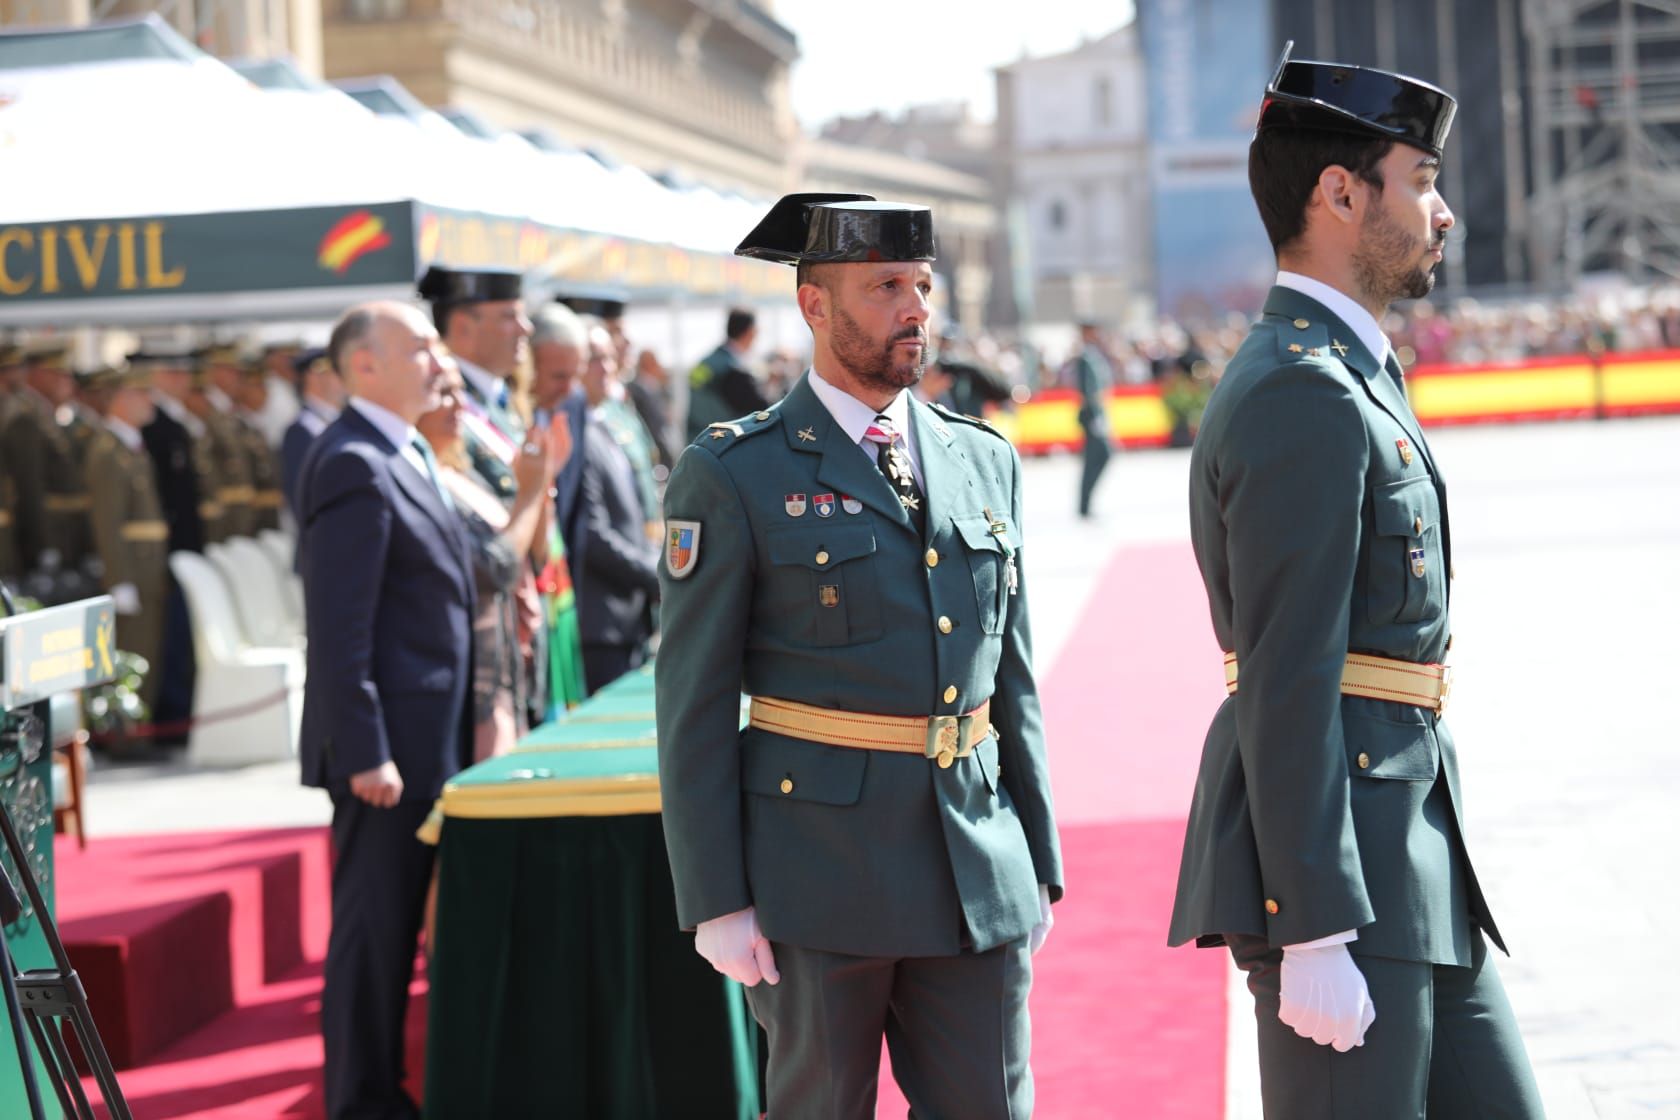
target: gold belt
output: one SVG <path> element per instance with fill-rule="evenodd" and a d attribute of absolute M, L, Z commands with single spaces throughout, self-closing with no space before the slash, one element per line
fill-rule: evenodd
<path fill-rule="evenodd" d="M 50 493 L 43 496 L 43 506 L 45 510 L 53 512 L 85 512 L 91 510 L 91 496 L 84 492 L 67 494 L 61 493 Z"/>
<path fill-rule="evenodd" d="M 1342 694 L 1418 706 L 1439 713 L 1444 713 L 1451 692 L 1452 676 L 1450 665 L 1435 663 L 1418 663 L 1350 652 L 1346 656 L 1340 688 Z M 1224 654 L 1224 663 L 1227 693 L 1233 695 L 1238 691 L 1238 664 L 1235 652 Z"/>
<path fill-rule="evenodd" d="M 253 488 L 249 486 L 221 487 L 217 492 L 218 499 L 224 504 L 250 504 L 255 492 Z"/>
<path fill-rule="evenodd" d="M 750 707 L 749 725 L 780 734 L 832 746 L 915 754 L 937 761 L 942 768 L 948 768 L 956 759 L 971 754 L 975 745 L 989 735 L 989 700 L 967 714 L 923 717 L 906 717 L 833 711 L 783 699 L 753 697 Z"/>
<path fill-rule="evenodd" d="M 260 489 L 254 491 L 252 498 L 252 504 L 254 508 L 273 508 L 278 509 L 282 503 L 282 494 L 280 490 Z"/>
<path fill-rule="evenodd" d="M 138 542 L 165 542 L 168 538 L 168 526 L 165 520 L 158 519 L 128 522 L 121 527 L 120 534 L 123 539 Z"/>

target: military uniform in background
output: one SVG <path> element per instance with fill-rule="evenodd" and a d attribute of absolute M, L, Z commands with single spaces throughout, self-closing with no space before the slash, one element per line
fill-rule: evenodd
<path fill-rule="evenodd" d="M 16 536 L 16 487 L 7 456 L 0 454 L 0 579 L 15 584 L 23 574 L 19 559 Z M 17 405 L 18 389 L 11 383 L 21 371 L 23 359 L 21 348 L 8 344 L 0 344 L 0 437 L 5 431 L 7 422 Z"/>
<path fill-rule="evenodd" d="M 660 533 L 658 481 L 654 470 L 657 457 L 656 446 L 652 436 L 632 402 L 627 396 L 615 396 L 610 393 L 593 411 L 601 423 L 623 450 L 630 462 L 644 509 L 649 514 L 648 527 L 649 540 L 658 541 Z"/>
<path fill-rule="evenodd" d="M 1537 1120 L 1543 1113 L 1516 1024 L 1485 943 L 1505 947 L 1466 849 L 1456 749 L 1444 719 L 1452 547 L 1446 483 L 1404 393 L 1401 369 L 1371 312 L 1322 281 L 1284 272 L 1209 401 L 1189 464 L 1192 537 L 1226 669 L 1228 693 L 1206 737 L 1186 833 L 1169 942 L 1228 946 L 1255 999 L 1263 1101 L 1268 1120 L 1368 1120 L 1379 1116 Z M 1454 112 L 1450 96 L 1409 78 L 1337 64 L 1297 62 L 1279 66 L 1259 127 L 1302 128 L 1395 141 L 1438 157 Z M 1351 954 L 1376 1015 L 1342 1053 L 1302 1036 L 1278 1017 L 1292 967 L 1317 982 L 1290 999 L 1317 1002 L 1298 1023 L 1360 1017 L 1338 957 L 1311 954 Z"/>
<path fill-rule="evenodd" d="M 250 450 L 252 441 L 247 424 L 235 413 L 233 402 L 220 390 L 206 381 L 208 365 L 219 362 L 238 363 L 238 353 L 231 347 L 211 347 L 198 352 L 197 385 L 208 405 L 199 415 L 205 426 L 207 443 L 207 470 L 201 471 L 201 476 L 213 479 L 215 488 L 208 490 L 221 509 L 214 530 L 207 529 L 208 542 L 212 543 L 236 536 L 250 536 L 256 527 L 254 473 Z"/>
<path fill-rule="evenodd" d="M 252 481 L 251 530 L 253 534 L 280 528 L 280 515 L 283 499 L 278 458 L 263 432 L 250 420 L 243 417 L 236 417 L 240 422 L 239 430 L 245 446 L 247 460 Z"/>
<path fill-rule="evenodd" d="M 154 703 L 163 675 L 162 647 L 169 582 L 169 526 L 160 501 L 152 462 L 138 430 L 109 418 L 89 437 L 87 467 L 91 506 L 91 530 L 102 565 L 103 586 L 108 591 L 120 587 L 132 588 L 133 602 L 118 603 L 117 646 L 144 657 L 151 668 L 143 679 L 141 696 L 150 705 Z M 94 375 L 107 387 L 145 388 L 147 373 L 139 370 L 111 371 Z"/>
<path fill-rule="evenodd" d="M 691 441 L 699 437 L 713 423 L 761 410 L 769 404 L 758 381 L 743 363 L 727 340 L 705 357 L 690 371 L 688 380 L 689 394 L 686 421 L 686 436 Z"/>
<path fill-rule="evenodd" d="M 75 442 L 58 418 L 58 408 L 28 386 L 21 391 L 0 439 L 0 453 L 5 456 L 16 495 L 16 536 L 20 567 L 27 573 L 43 567 L 49 552 L 60 571 L 77 570 L 89 551 L 88 498 Z M 68 377 L 67 350 L 54 347 L 30 355 L 29 364 L 64 370 Z"/>
<path fill-rule="evenodd" d="M 1108 391 L 1114 382 L 1112 367 L 1101 349 L 1094 343 L 1087 342 L 1075 362 L 1076 385 L 1080 395 L 1078 418 L 1083 435 L 1082 466 L 1078 510 L 1080 517 L 1089 517 L 1093 493 L 1099 479 L 1112 457 L 1111 432 L 1106 406 Z"/>

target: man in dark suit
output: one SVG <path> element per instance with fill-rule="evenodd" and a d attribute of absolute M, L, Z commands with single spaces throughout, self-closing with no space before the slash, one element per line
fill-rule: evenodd
<path fill-rule="evenodd" d="M 630 457 L 599 414 L 598 407 L 607 397 L 607 382 L 616 374 L 616 358 L 609 333 L 597 324 L 588 329 L 588 361 L 581 379 L 591 407 L 585 434 L 575 539 L 568 541 L 578 609 L 587 689 L 592 693 L 641 663 L 652 631 L 650 605 L 658 593 L 658 553 L 645 528 L 648 518 Z"/>
<path fill-rule="evenodd" d="M 325 349 L 311 348 L 300 353 L 294 362 L 301 393 L 297 416 L 284 432 L 280 445 L 281 479 L 285 504 L 295 523 L 298 517 L 297 490 L 303 459 L 313 442 L 342 411 L 348 398 L 348 392 L 343 377 L 334 369 Z"/>
<path fill-rule="evenodd" d="M 736 308 L 727 313 L 725 341 L 690 371 L 686 439 L 691 442 L 715 422 L 727 420 L 764 409 L 769 404 L 757 380 L 744 364 L 756 337 L 756 319 L 753 311 Z"/>
<path fill-rule="evenodd" d="M 300 558 L 309 633 L 320 637 L 310 642 L 301 741 L 302 782 L 328 790 L 333 802 L 333 911 L 322 1004 L 327 1114 L 332 1120 L 418 1118 L 419 1110 L 403 1089 L 403 1020 L 416 945 L 433 864 L 433 850 L 414 836 L 445 782 L 470 759 L 473 581 L 465 534 L 414 422 L 437 404 L 441 368 L 436 332 L 419 309 L 391 302 L 352 307 L 336 325 L 329 348 L 334 366 L 343 371 L 354 398 L 305 455 L 299 486 Z"/>
<path fill-rule="evenodd" d="M 576 513 L 579 505 L 589 402 L 581 381 L 589 342 L 584 321 L 566 305 L 555 302 L 538 309 L 532 319 L 531 353 L 533 374 L 532 399 L 535 425 L 544 427 L 555 414 L 566 414 L 574 452 L 555 479 L 555 520 L 569 551 L 577 537 Z"/>

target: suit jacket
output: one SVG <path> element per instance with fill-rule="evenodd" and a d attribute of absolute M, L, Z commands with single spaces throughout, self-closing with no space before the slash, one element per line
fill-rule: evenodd
<path fill-rule="evenodd" d="M 1238 655 L 1239 690 L 1219 708 L 1207 736 L 1187 830 L 1169 941 L 1216 943 L 1224 933 L 1256 934 L 1281 947 L 1356 928 L 1352 952 L 1409 960 L 1468 965 L 1472 921 L 1504 948 L 1463 847 L 1456 752 L 1445 722 L 1417 706 L 1340 695 L 1344 656 L 1351 651 L 1415 662 L 1440 662 L 1447 651 L 1451 548 L 1445 481 L 1404 396 L 1397 365 L 1385 370 L 1352 330 L 1315 299 L 1276 287 L 1210 400 L 1191 456 L 1191 531 L 1219 644 Z"/>
<path fill-rule="evenodd" d="M 142 440 L 153 465 L 156 488 L 169 529 L 169 551 L 202 552 L 205 544 L 205 529 L 201 513 L 201 502 L 212 495 L 201 487 L 201 479 L 196 465 L 194 441 L 187 429 L 160 407 L 155 412 L 154 419 L 142 429 Z"/>
<path fill-rule="evenodd" d="M 572 454 L 555 479 L 555 522 L 559 527 L 569 553 L 573 550 L 580 530 L 576 519 L 580 504 L 581 483 L 585 456 L 589 410 L 585 391 L 579 386 L 558 404 L 557 409 L 565 414 L 572 439 Z"/>
<path fill-rule="evenodd" d="M 566 542 L 573 573 L 581 639 L 586 644 L 635 646 L 649 638 L 648 605 L 659 589 L 657 550 L 647 539 L 643 501 L 631 460 L 599 414 L 592 410 L 586 429 L 576 539 Z"/>
<path fill-rule="evenodd" d="M 280 443 L 280 459 L 281 483 L 285 504 L 295 522 L 299 521 L 298 486 L 303 460 L 310 446 L 331 422 L 306 400 L 300 406 L 297 416 L 285 430 Z"/>
<path fill-rule="evenodd" d="M 768 938 L 801 946 L 868 956 L 955 955 L 967 937 L 979 951 L 1025 936 L 1039 919 L 1038 884 L 1061 894 L 1062 873 L 1030 643 L 1021 533 L 1021 465 L 1010 443 L 983 424 L 913 401 L 910 414 L 925 477 L 927 538 L 917 533 L 889 483 L 802 379 L 763 421 L 752 416 L 718 427 L 683 453 L 666 490 L 666 517 L 699 522 L 698 561 L 683 579 L 662 562 L 662 643 L 655 669 L 663 818 L 681 922 L 684 927 L 753 905 Z M 924 757 L 831 745 L 738 726 L 741 691 L 848 712 L 920 717 L 969 713 L 989 699 L 992 734 L 947 769 Z"/>
<path fill-rule="evenodd" d="M 404 780 L 403 801 L 430 800 L 471 757 L 472 622 L 477 607 L 468 544 L 457 514 L 445 504 L 433 483 L 402 456 L 368 419 L 351 406 L 326 428 L 305 456 L 299 488 L 300 556 L 309 640 L 300 751 L 303 783 L 344 795 L 349 776 L 394 760 Z"/>

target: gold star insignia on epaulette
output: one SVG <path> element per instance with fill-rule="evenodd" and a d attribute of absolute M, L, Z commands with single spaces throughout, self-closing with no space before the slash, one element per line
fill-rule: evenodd
<path fill-rule="evenodd" d="M 729 434 L 727 429 L 717 428 L 710 431 L 710 438 L 715 439 L 723 439 Z"/>
<path fill-rule="evenodd" d="M 1338 357 L 1345 357 L 1348 350 L 1347 346 L 1338 340 L 1333 340 L 1330 348 L 1337 352 Z"/>
<path fill-rule="evenodd" d="M 816 437 L 813 428 L 808 427 L 798 431 L 797 436 L 802 441 L 810 442 L 815 441 Z"/>
<path fill-rule="evenodd" d="M 1314 347 L 1316 348 L 1310 348 L 1305 351 L 1306 355 L 1315 357 L 1322 356 L 1322 349 Z"/>
<path fill-rule="evenodd" d="M 1299 344 L 1290 344 L 1287 348 L 1290 353 L 1303 353 L 1303 347 Z"/>

